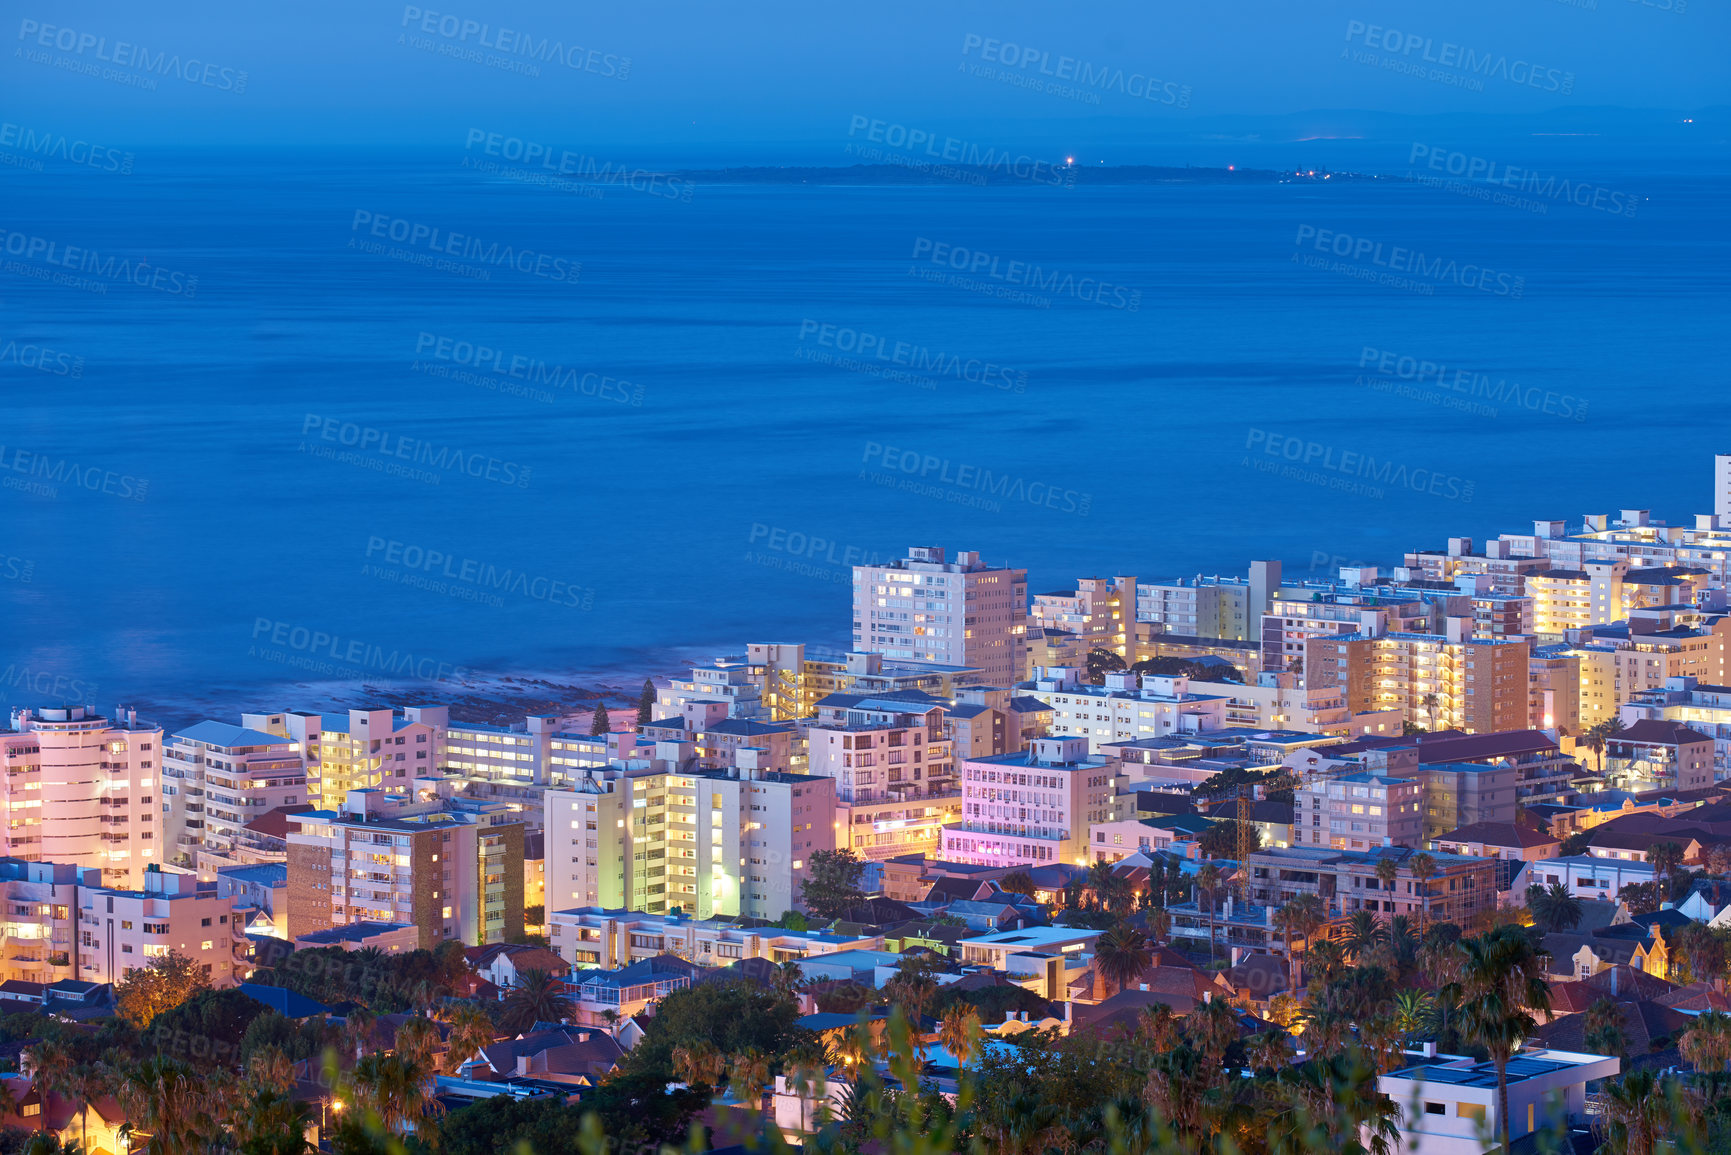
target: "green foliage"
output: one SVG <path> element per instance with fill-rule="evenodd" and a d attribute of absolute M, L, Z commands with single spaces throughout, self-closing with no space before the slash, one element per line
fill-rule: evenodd
<path fill-rule="evenodd" d="M 1238 835 L 1240 826 L 1249 826 L 1249 844 L 1252 849 L 1260 849 L 1262 840 L 1260 829 L 1253 824 L 1242 823 L 1235 819 L 1222 819 L 1211 824 L 1200 836 L 1198 844 L 1202 854 L 1208 857 L 1234 859 L 1238 857 Z"/>
<path fill-rule="evenodd" d="M 832 851 L 820 850 L 811 855 L 807 865 L 807 877 L 801 884 L 801 900 L 810 914 L 825 920 L 839 918 L 849 909 L 864 899 L 865 895 L 859 884 L 866 864 L 850 848 Z"/>
<path fill-rule="evenodd" d="M 114 988 L 115 1005 L 118 1015 L 134 1025 L 142 1027 L 154 1021 L 158 1015 L 181 1004 L 209 987 L 208 968 L 172 950 L 167 956 L 152 959 L 148 965 L 128 970 Z"/>
<path fill-rule="evenodd" d="M 1010 1012 L 1027 1012 L 1036 1018 L 1042 1018 L 1051 1013 L 1053 1007 L 1049 1001 L 1020 985 L 1006 983 L 998 986 L 959 990 L 953 985 L 942 986 L 928 1009 L 928 1013 L 939 1018 L 953 1006 L 960 1005 L 974 1008 L 983 1024 L 993 1025 L 1003 1022 Z"/>
<path fill-rule="evenodd" d="M 643 1038 L 627 1056 L 621 1068 L 625 1073 L 674 1081 L 673 1050 L 705 1042 L 725 1053 L 736 1054 L 752 1048 L 778 1061 L 800 1043 L 812 1040 L 811 1034 L 793 1026 L 797 1011 L 788 1001 L 778 999 L 773 992 L 743 982 L 708 982 L 672 993 L 660 1002 Z"/>
<path fill-rule="evenodd" d="M 810 922 L 805 914 L 794 910 L 788 910 L 783 913 L 778 923 L 781 928 L 794 931 L 807 931 L 810 927 Z"/>
<path fill-rule="evenodd" d="M 239 1059 L 245 1064 L 263 1047 L 274 1047 L 282 1052 L 291 1063 L 316 1057 L 327 1047 L 335 1044 L 340 1032 L 338 1028 L 324 1021 L 322 1016 L 300 1022 L 290 1019 L 274 1010 L 265 1008 L 262 1013 L 251 1020 L 239 1042 Z"/>
<path fill-rule="evenodd" d="M 1199 681 L 1244 683 L 1243 670 L 1227 662 L 1211 662 L 1167 656 L 1141 660 L 1130 667 L 1133 673 L 1157 676 L 1183 676 Z"/>
<path fill-rule="evenodd" d="M 254 1021 L 270 1011 L 265 1006 L 234 988 L 222 990 L 205 990 L 176 1007 L 157 1015 L 143 1033 L 142 1043 L 157 1054 L 171 1056 L 203 1069 L 230 1068 L 239 1058 L 243 1039 Z"/>
<path fill-rule="evenodd" d="M 1125 670 L 1126 666 L 1124 658 L 1109 649 L 1097 648 L 1089 652 L 1086 659 L 1086 673 L 1088 682 L 1097 685 L 1103 683 L 1105 673 Z"/>
<path fill-rule="evenodd" d="M 657 696 L 655 687 L 652 679 L 646 679 L 640 694 L 637 718 L 637 723 L 639 727 L 648 725 L 654 721 L 653 712 Z"/>
<path fill-rule="evenodd" d="M 610 732 L 610 724 L 607 709 L 604 700 L 598 700 L 591 721 L 591 736 L 600 736 Z"/>
<path fill-rule="evenodd" d="M 375 950 L 347 951 L 339 947 L 306 949 L 289 953 L 256 970 L 250 982 L 288 989 L 328 1005 L 354 1001 L 378 1014 L 401 1013 L 431 1004 L 453 992 L 455 983 L 467 970 L 460 943 L 447 942 L 434 949 L 391 954 Z"/>

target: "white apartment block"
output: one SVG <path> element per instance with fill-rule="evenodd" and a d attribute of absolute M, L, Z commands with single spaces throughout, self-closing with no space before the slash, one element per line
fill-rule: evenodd
<path fill-rule="evenodd" d="M 161 835 L 159 794 L 164 750 L 162 729 L 139 721 L 131 711 L 113 720 L 96 714 L 90 707 L 13 711 L 10 732 L 0 734 L 0 765 L 4 770 L 4 855 L 33 861 L 62 863 L 101 870 L 104 885 L 140 886 L 147 867 L 169 856 Z"/>
<path fill-rule="evenodd" d="M 853 936 L 814 931 L 788 931 L 775 926 L 745 927 L 723 919 L 700 919 L 592 907 L 560 911 L 550 915 L 550 947 L 576 968 L 614 969 L 664 953 L 709 966 L 726 966 L 746 958 L 764 958 L 777 964 L 851 950 L 880 950 L 884 946 L 882 935 Z"/>
<path fill-rule="evenodd" d="M 1079 737 L 1036 738 L 1023 753 L 964 761 L 962 769 L 962 822 L 944 829 L 940 856 L 943 860 L 991 866 L 1071 863 L 1086 864 L 1091 825 L 1118 820 L 1116 787 L 1121 768 L 1117 760 L 1090 753 L 1087 739 Z"/>
<path fill-rule="evenodd" d="M 879 652 L 891 659 L 979 669 L 991 685 L 1005 686 L 1023 679 L 1027 624 L 1026 570 L 989 567 L 975 551 L 963 551 L 950 563 L 942 547 L 911 547 L 908 557 L 880 566 L 854 566 L 853 639 L 855 648 Z"/>
<path fill-rule="evenodd" d="M 193 875 L 151 869 L 145 872 L 141 889 L 78 888 L 78 979 L 107 984 L 119 981 L 130 970 L 149 966 L 154 959 L 177 953 L 204 967 L 214 987 L 227 987 L 236 981 L 237 956 L 245 955 L 244 928 L 233 921 L 233 895 L 220 895 L 216 883 L 201 882 Z"/>
<path fill-rule="evenodd" d="M 307 775 L 299 744 L 285 737 L 216 721 L 203 721 L 169 737 L 164 751 L 162 794 L 165 851 L 173 861 L 193 866 L 200 850 L 227 856 L 244 840 L 245 824 L 277 807 L 302 804 L 308 801 Z"/>
<path fill-rule="evenodd" d="M 878 696 L 831 694 L 818 703 L 816 719 L 807 726 L 807 765 L 810 773 L 834 781 L 837 847 L 850 849 L 869 860 L 883 860 L 904 854 L 935 852 L 944 826 L 960 819 L 960 796 L 952 738 L 947 734 L 945 706 L 917 690 Z"/>
<path fill-rule="evenodd" d="M 1498 1076 L 1493 1063 L 1460 1056 L 1436 1054 L 1433 1045 L 1425 1054 L 1409 1052 L 1409 1065 L 1378 1077 L 1378 1087 L 1395 1109 L 1395 1123 L 1400 1135 L 1390 1148 L 1416 1155 L 1478 1155 L 1486 1149 L 1485 1137 L 1500 1135 Z M 1526 1047 L 1509 1059 L 1505 1070 L 1511 1143 L 1529 1148 L 1540 1133 L 1581 1128 L 1599 1118 L 1588 1114 L 1586 1085 L 1617 1076 L 1622 1064 L 1617 1057 Z"/>
<path fill-rule="evenodd" d="M 813 852 L 834 849 L 836 827 L 834 781 L 818 776 L 777 772 L 751 766 L 750 751 L 742 751 L 742 766 L 726 770 L 701 770 L 691 743 L 660 742 L 654 759 L 584 770 L 572 783 L 544 791 L 545 904 L 549 912 L 593 905 L 662 915 L 676 911 L 699 918 L 748 916 L 774 919 L 800 906 L 799 890 Z"/>
<path fill-rule="evenodd" d="M 1080 671 L 1069 668 L 1041 668 L 1035 672 L 1035 678 L 1018 689 L 1052 707 L 1051 736 L 1086 738 L 1093 753 L 1107 743 L 1218 730 L 1227 724 L 1228 695 L 1193 692 L 1190 679 L 1180 676 L 1144 676 L 1126 672 L 1106 673 L 1103 685 L 1093 685 L 1080 681 Z"/>

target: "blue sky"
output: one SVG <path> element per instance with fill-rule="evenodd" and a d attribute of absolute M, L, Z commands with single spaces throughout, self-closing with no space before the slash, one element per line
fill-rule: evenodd
<path fill-rule="evenodd" d="M 1179 134 L 1360 131 L 1362 123 L 1318 110 L 1360 110 L 1536 126 L 1611 127 L 1622 121 L 1609 110 L 1704 111 L 1728 104 L 1730 23 L 1723 4 L 1692 0 L 1516 0 L 1390 3 L 1386 0 L 1212 0 L 1204 4 L 904 2 L 636 3 L 612 5 L 434 0 L 418 5 L 341 0 L 285 4 L 185 2 L 149 10 L 133 3 L 24 0 L 10 18 L 3 84 L 5 119 L 141 144 L 410 146 L 447 143 L 476 125 L 675 155 L 720 148 L 748 158 L 839 162 L 834 146 L 858 116 L 959 137 L 1003 139 L 1130 159 L 1123 147 Z M 1125 77 L 1040 91 L 1045 71 Z M 1498 61 L 1479 90 L 1450 53 Z M 1718 117 L 1702 116 L 1702 137 L 1720 138 Z M 564 46 L 564 63 L 547 60 L 547 44 Z M 1450 76 L 1426 76 L 1428 54 Z M 118 43 L 133 55 L 112 65 Z"/>

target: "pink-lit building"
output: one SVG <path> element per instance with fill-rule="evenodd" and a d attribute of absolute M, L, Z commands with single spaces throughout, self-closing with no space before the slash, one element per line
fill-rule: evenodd
<path fill-rule="evenodd" d="M 962 821 L 944 830 L 940 855 L 944 860 L 985 865 L 1038 865 L 1087 862 L 1090 825 L 1119 818 L 1115 787 L 1122 769 L 1116 759 L 1089 753 L 1086 737 L 1036 738 L 1023 753 L 966 760 L 961 767 Z"/>

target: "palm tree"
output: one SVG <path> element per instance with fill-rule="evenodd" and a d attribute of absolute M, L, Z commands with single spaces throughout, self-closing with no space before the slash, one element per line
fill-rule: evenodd
<path fill-rule="evenodd" d="M 1606 1055 L 1623 1056 L 1627 1050 L 1628 1038 L 1624 1028 L 1622 1012 L 1618 1005 L 1607 997 L 1600 997 L 1585 1012 L 1584 1041 L 1591 1050 Z"/>
<path fill-rule="evenodd" d="M 771 976 L 772 989 L 778 999 L 797 1005 L 800 987 L 804 980 L 803 971 L 797 961 L 789 960 L 779 965 Z"/>
<path fill-rule="evenodd" d="M 1527 905 L 1535 924 L 1550 932 L 1562 932 L 1577 926 L 1583 915 L 1583 907 L 1580 899 L 1560 881 L 1551 884 L 1548 888 L 1535 884 L 1528 887 L 1526 893 Z"/>
<path fill-rule="evenodd" d="M 1460 975 L 1453 992 L 1459 999 L 1465 1034 L 1488 1051 L 1497 1072 L 1498 1123 L 1504 1155 L 1511 1155 L 1508 1104 L 1507 1062 L 1536 1027 L 1535 1014 L 1548 1014 L 1551 1006 L 1545 964 L 1549 954 L 1535 947 L 1522 927 L 1507 926 L 1461 942 Z"/>
<path fill-rule="evenodd" d="M 357 1061 L 351 1073 L 352 1098 L 358 1111 L 387 1132 L 398 1132 L 415 1128 L 439 1109 L 433 1094 L 435 1070 L 430 1064 L 422 1064 L 400 1054 L 385 1054 L 374 1052 Z"/>
<path fill-rule="evenodd" d="M 759 1109 L 762 1109 L 765 1089 L 770 1077 L 770 1060 L 754 1047 L 731 1056 L 729 1081 L 735 1098 L 742 1103 L 750 1102 Z"/>
<path fill-rule="evenodd" d="M 575 1013 L 575 1003 L 566 992 L 564 981 L 545 971 L 530 968 L 520 972 L 503 1002 L 500 1026 L 512 1034 L 528 1031 L 538 1022 L 564 1022 Z"/>
<path fill-rule="evenodd" d="M 1711 1010 L 1696 1016 L 1690 1027 L 1683 1033 L 1678 1042 L 1680 1052 L 1696 1069 L 1715 1083 L 1721 1080 L 1731 1062 L 1731 1015 Z"/>
<path fill-rule="evenodd" d="M 1139 930 L 1125 923 L 1121 923 L 1111 928 L 1096 941 L 1094 963 L 1097 979 L 1102 983 L 1110 981 L 1121 991 L 1152 965 L 1153 951 L 1147 937 Z"/>
<path fill-rule="evenodd" d="M 1164 907 L 1156 906 L 1147 909 L 1145 919 L 1151 941 L 1158 942 L 1169 937 L 1172 925 L 1172 917 Z"/>
<path fill-rule="evenodd" d="M 1271 1028 L 1252 1036 L 1246 1046 L 1246 1059 L 1252 1069 L 1276 1071 L 1284 1067 L 1291 1057 L 1291 1036 L 1283 1030 Z"/>
<path fill-rule="evenodd" d="M 1393 1010 L 1395 1025 L 1408 1042 L 1429 1032 L 1434 1023 L 1436 1004 L 1434 996 L 1427 992 L 1414 990 L 1396 992 Z"/>
<path fill-rule="evenodd" d="M 1143 1011 L 1137 1021 L 1137 1035 L 1153 1053 L 1162 1054 L 1172 1050 L 1178 1043 L 1181 1022 L 1169 1006 L 1163 1003 L 1156 1003 Z"/>
<path fill-rule="evenodd" d="M 474 1058 L 497 1040 L 498 1032 L 493 1022 L 480 1006 L 461 1006 L 449 1015 L 450 1032 L 447 1042 L 448 1048 L 444 1057 L 448 1074 L 456 1074 L 463 1064 Z"/>
<path fill-rule="evenodd" d="M 296 1080 L 293 1065 L 283 1051 L 276 1046 L 267 1044 L 258 1048 L 249 1058 L 247 1068 L 249 1079 L 255 1086 L 284 1094 L 293 1088 Z"/>
<path fill-rule="evenodd" d="M 192 1155 L 205 1149 L 207 1137 L 220 1133 L 210 1090 L 200 1072 L 178 1060 L 158 1055 L 123 1069 L 114 1088 L 135 1135 L 130 1150 L 145 1155 Z M 137 1140 L 137 1133 L 148 1134 L 148 1140 L 141 1145 Z"/>
<path fill-rule="evenodd" d="M 1653 843 L 1645 855 L 1646 861 L 1655 867 L 1655 879 L 1664 878 L 1668 884 L 1674 884 L 1675 876 L 1683 861 L 1683 849 L 1676 841 L 1666 841 Z M 1665 891 L 1658 896 L 1663 902 L 1668 897 L 1669 885 Z"/>
<path fill-rule="evenodd" d="M 1598 759 L 1599 764 L 1598 768 L 1601 776 L 1605 770 L 1604 757 L 1608 741 L 1623 732 L 1624 726 L 1619 717 L 1611 717 L 1589 728 L 1585 735 L 1588 748 L 1594 752 Z"/>
<path fill-rule="evenodd" d="M 80 1121 L 81 1147 L 88 1151 L 88 1105 L 99 1080 L 98 1072 L 90 1066 L 78 1063 L 64 1043 L 50 1040 L 36 1044 L 26 1055 L 34 1081 L 43 1091 L 45 1120 L 47 1115 L 46 1100 L 49 1091 L 72 1101 Z"/>
<path fill-rule="evenodd" d="M 1291 938 L 1295 936 L 1303 939 L 1308 953 L 1313 935 L 1327 923 L 1327 908 L 1320 896 L 1313 893 L 1305 893 L 1297 896 L 1287 902 L 1276 914 L 1284 912 L 1288 938 L 1287 942 L 1289 963 L 1292 969 L 1291 988 L 1295 993 L 1300 985 L 1297 963 L 1291 949 Z"/>
<path fill-rule="evenodd" d="M 1322 939 L 1311 944 L 1305 952 L 1306 969 L 1314 969 L 1311 981 L 1326 986 L 1348 969 L 1346 948 L 1338 940 Z"/>
<path fill-rule="evenodd" d="M 1214 998 L 1195 1007 L 1184 1019 L 1184 1032 L 1198 1052 L 1202 1054 L 1211 1069 L 1219 1067 L 1232 1043 L 1240 1037 L 1239 1020 L 1236 1012 L 1224 998 Z"/>
<path fill-rule="evenodd" d="M 1681 1105 L 1682 1097 L 1678 1095 L 1673 1081 L 1660 1082 L 1649 1069 L 1629 1072 L 1622 1080 L 1605 1082 L 1600 1097 L 1600 1129 L 1606 1139 L 1600 1150 L 1609 1155 L 1653 1155 L 1673 1123 L 1673 1109 Z"/>
<path fill-rule="evenodd" d="M 345 1016 L 341 1032 L 342 1043 L 345 1050 L 352 1053 L 357 1061 L 372 1041 L 376 1017 L 371 1011 L 364 1007 L 356 1007 Z"/>
<path fill-rule="evenodd" d="M 1210 955 L 1211 959 L 1217 957 L 1215 941 L 1216 917 L 1215 904 L 1224 876 L 1220 866 L 1210 862 L 1200 867 L 1196 874 L 1195 882 L 1199 907 L 1205 904 L 1209 930 Z"/>
<path fill-rule="evenodd" d="M 1383 884 L 1382 889 L 1387 892 L 1392 892 L 1398 875 L 1398 867 L 1392 857 L 1384 856 L 1378 860 L 1375 870 L 1375 876 Z"/>
<path fill-rule="evenodd" d="M 437 1027 L 430 1019 L 416 1017 L 408 1019 L 396 1031 L 393 1050 L 411 1063 L 420 1066 L 432 1066 L 441 1041 Z"/>
<path fill-rule="evenodd" d="M 980 1018 L 974 1009 L 958 1001 L 950 1007 L 941 1020 L 938 1033 L 939 1041 L 950 1055 L 955 1058 L 959 1069 L 975 1054 L 980 1031 Z"/>
<path fill-rule="evenodd" d="M 1428 880 L 1437 874 L 1435 859 L 1429 853 L 1421 852 L 1412 857 L 1409 863 L 1409 869 L 1414 879 L 1414 891 L 1419 896 L 1420 934 L 1422 938 L 1426 928 L 1429 912 Z"/>
<path fill-rule="evenodd" d="M 1434 691 L 1424 695 L 1421 699 L 1421 705 L 1425 711 L 1427 729 L 1434 731 L 1439 729 L 1437 722 L 1437 709 L 1440 703 L 1439 697 Z"/>
<path fill-rule="evenodd" d="M 1367 909 L 1355 912 L 1349 922 L 1344 944 L 1353 959 L 1355 965 L 1365 965 L 1370 954 L 1388 941 L 1388 929 Z"/>
<path fill-rule="evenodd" d="M 671 1061 L 676 1075 L 689 1086 L 719 1087 L 728 1061 L 725 1055 L 709 1042 L 701 1040 L 689 1045 L 674 1048 L 671 1054 Z"/>

